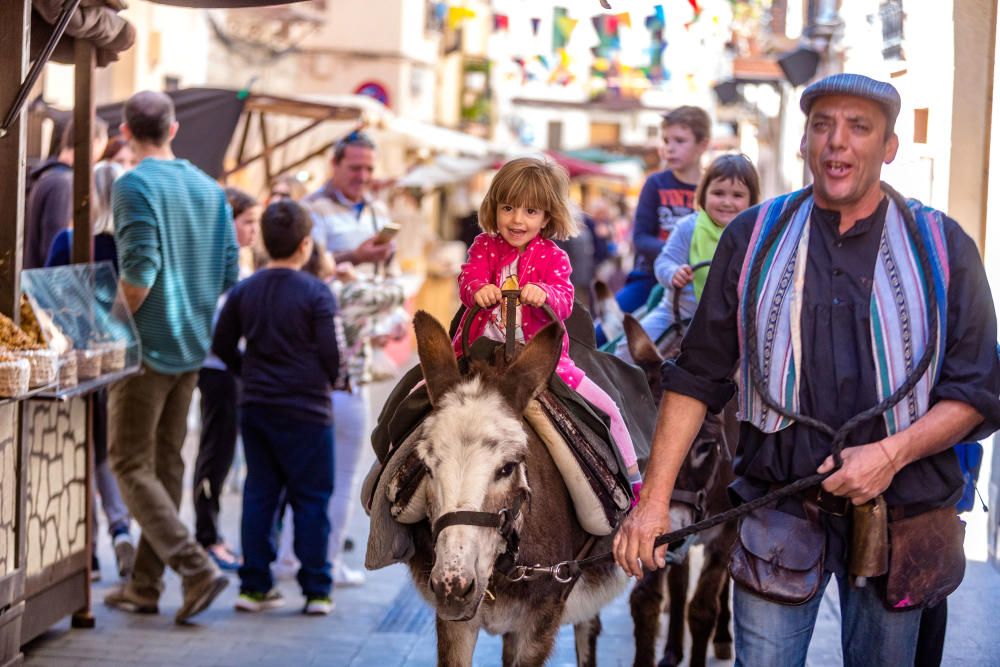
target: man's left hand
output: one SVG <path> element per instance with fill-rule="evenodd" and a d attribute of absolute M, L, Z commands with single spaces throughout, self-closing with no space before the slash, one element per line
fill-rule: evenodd
<path fill-rule="evenodd" d="M 823 481 L 822 490 L 835 495 L 849 498 L 854 505 L 861 505 L 881 494 L 887 489 L 896 473 L 894 464 L 889 457 L 888 440 L 858 446 L 845 448 L 842 452 L 843 467 Z M 820 474 L 834 469 L 833 456 L 828 456 L 817 470 Z"/>

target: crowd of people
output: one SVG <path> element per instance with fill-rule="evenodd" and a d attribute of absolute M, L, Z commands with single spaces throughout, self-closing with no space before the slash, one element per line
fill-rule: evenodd
<path fill-rule="evenodd" d="M 573 363 L 565 340 L 557 376 L 610 418 L 610 433 L 625 468 L 635 506 L 615 540 L 615 559 L 631 576 L 666 565 L 652 539 L 671 528 L 667 508 L 677 471 L 708 409 L 718 412 L 737 394 L 742 422 L 732 498 L 743 504 L 810 473 L 830 473 L 821 487 L 788 499 L 779 508 L 824 545 L 812 560 L 822 581 L 839 580 L 845 664 L 913 664 L 918 655 L 940 658 L 944 625 L 921 629 L 922 609 L 941 609 L 942 590 L 894 589 L 891 561 L 886 585 L 858 587 L 851 580 L 851 509 L 882 498 L 892 521 L 933 515 L 939 525 L 951 521 L 962 480 L 952 445 L 984 437 L 1000 427 L 1000 365 L 996 349 L 996 319 L 978 250 L 952 218 L 894 192 L 879 176 L 899 148 L 893 125 L 901 103 L 893 86 L 855 75 L 836 75 L 809 86 L 800 101 L 807 120 L 801 148 L 814 182 L 804 190 L 762 201 L 758 171 L 746 155 L 718 154 L 703 171 L 712 122 L 702 108 L 683 106 L 663 116 L 664 169 L 649 176 L 639 197 L 629 238 L 635 263 L 615 298 L 621 311 L 642 314 L 641 326 L 656 340 L 680 317 L 691 322 L 679 356 L 663 365 L 665 392 L 645 480 L 618 406 Z M 106 146 L 106 127 L 95 124 L 95 256 L 115 263 L 143 345 L 143 373 L 117 383 L 95 402 L 95 424 L 106 419 L 107 435 L 95 428 L 98 486 L 124 585 L 106 597 L 107 605 L 135 613 L 157 613 L 165 566 L 181 575 L 184 597 L 175 620 L 184 622 L 210 605 L 229 582 L 219 568 L 240 573 L 237 609 L 253 613 L 285 604 L 273 581 L 275 573 L 296 571 L 307 614 L 329 614 L 334 585 L 361 585 L 365 576 L 344 566 L 340 554 L 357 492 L 358 462 L 368 437 L 369 393 L 350 378 L 352 349 L 339 322 L 331 281 L 382 268 L 395 252 L 392 222 L 384 206 L 369 196 L 377 147 L 363 131 L 351 132 L 333 146 L 331 180 L 296 203 L 295 183 L 276 181 L 265 206 L 243 191 L 223 188 L 170 150 L 177 127 L 169 97 L 144 91 L 126 102 L 120 138 Z M 586 214 L 571 205 L 566 172 L 543 158 L 519 158 L 500 168 L 482 201 L 457 286 L 462 304 L 484 309 L 468 326 L 473 335 L 527 342 L 548 322 L 537 308 L 548 305 L 559 319 L 567 319 L 582 288 L 570 239 L 584 230 L 598 266 L 622 243 L 622 229 L 606 200 L 590 200 Z M 735 570 L 736 657 L 745 664 L 803 664 L 820 597 L 777 601 L 752 577 Z M 71 128 L 57 157 L 36 171 L 29 205 L 25 266 L 66 264 L 72 246 L 64 184 L 73 146 Z M 218 529 L 219 499 L 240 435 L 247 465 L 239 549 L 227 543 Z M 194 533 L 178 517 L 185 473 L 180 453 L 194 386 L 200 389 L 202 431 L 193 481 L 196 521 Z M 782 578 L 780 529 L 758 534 L 742 556 Z M 875 404 L 885 408 L 854 426 L 842 451 L 830 433 Z M 262 247 L 266 258 L 240 269 L 238 247 Z M 628 350 L 598 326 L 596 339 L 627 360 Z M 515 313 L 505 312 L 504 289 L 521 290 Z M 130 515 L 142 528 L 138 546 L 132 551 Z"/>

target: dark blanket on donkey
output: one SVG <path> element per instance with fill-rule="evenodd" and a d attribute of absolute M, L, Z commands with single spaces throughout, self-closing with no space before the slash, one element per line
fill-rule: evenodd
<path fill-rule="evenodd" d="M 593 381 L 606 391 L 619 407 L 640 460 L 647 458 L 656 417 L 656 409 L 643 371 L 611 355 L 597 350 L 592 319 L 584 306 L 576 302 L 572 313 L 565 323 L 570 339 L 570 356 L 577 365 Z M 419 365 L 411 369 L 403 376 L 387 399 L 371 437 L 372 445 L 380 462 L 384 463 L 391 455 L 394 447 L 403 441 L 432 409 L 425 386 L 410 392 L 423 378 Z M 620 476 L 625 476 L 617 449 L 611 443 L 608 417 L 567 386 L 557 375 L 553 374 L 549 383 L 549 390 L 562 401 L 584 432 L 590 431 L 599 435 L 619 462 Z M 478 359 L 490 359 L 499 342 L 481 337 L 470 346 L 470 357 Z M 450 327 L 450 336 L 454 334 L 465 312 L 464 306 L 456 315 Z M 464 363 L 459 363 L 463 373 L 468 369 Z"/>

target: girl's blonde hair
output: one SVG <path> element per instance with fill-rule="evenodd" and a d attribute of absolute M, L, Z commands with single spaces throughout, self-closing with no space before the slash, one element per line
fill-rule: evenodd
<path fill-rule="evenodd" d="M 494 235 L 498 233 L 497 218 L 497 208 L 504 204 L 516 207 L 530 207 L 545 211 L 549 221 L 541 231 L 541 237 L 562 240 L 576 236 L 579 231 L 578 223 L 571 214 L 568 203 L 569 180 L 566 171 L 560 166 L 546 160 L 526 157 L 508 161 L 495 175 L 479 209 L 479 224 L 484 231 Z"/>

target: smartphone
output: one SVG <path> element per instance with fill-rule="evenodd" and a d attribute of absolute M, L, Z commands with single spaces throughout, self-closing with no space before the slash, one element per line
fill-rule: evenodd
<path fill-rule="evenodd" d="M 378 245 L 382 245 L 390 242 L 400 230 L 400 224 L 389 222 L 377 232 L 374 237 L 374 243 Z"/>

